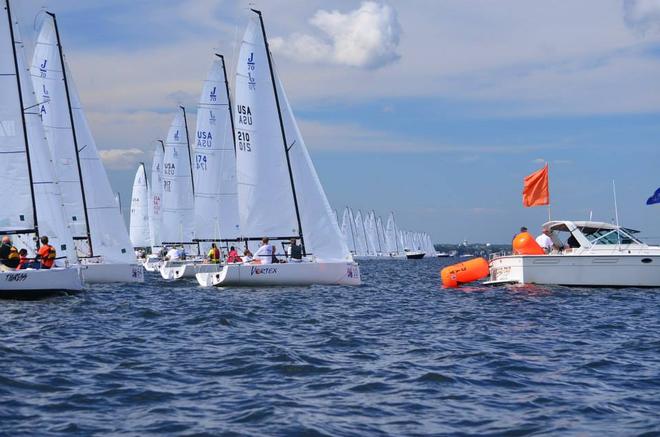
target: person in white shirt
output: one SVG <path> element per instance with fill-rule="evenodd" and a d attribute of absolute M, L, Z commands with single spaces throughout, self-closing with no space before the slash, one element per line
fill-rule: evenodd
<path fill-rule="evenodd" d="M 259 259 L 261 264 L 272 264 L 273 260 L 274 247 L 269 244 L 269 239 L 266 237 L 262 239 L 262 244 L 259 248 L 254 254 L 253 259 Z"/>
<path fill-rule="evenodd" d="M 167 252 L 165 258 L 167 260 L 173 261 L 174 260 L 178 260 L 180 259 L 180 255 L 179 250 L 174 247 L 171 247 Z"/>
<path fill-rule="evenodd" d="M 542 234 L 536 238 L 536 242 L 543 248 L 546 253 L 550 253 L 553 249 L 560 250 L 564 247 L 560 243 L 555 240 L 553 233 L 549 227 L 542 227 Z"/>

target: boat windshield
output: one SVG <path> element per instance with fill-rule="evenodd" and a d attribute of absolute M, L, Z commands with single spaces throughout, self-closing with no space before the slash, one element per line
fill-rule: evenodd
<path fill-rule="evenodd" d="M 642 242 L 624 231 L 620 229 L 599 229 L 587 228 L 581 230 L 591 243 L 595 245 L 605 245 L 628 244 L 642 244 Z"/>

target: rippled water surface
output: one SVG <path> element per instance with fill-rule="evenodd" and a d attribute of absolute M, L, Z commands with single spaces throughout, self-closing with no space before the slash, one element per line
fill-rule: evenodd
<path fill-rule="evenodd" d="M 194 282 L 168 283 L 151 274 L 144 285 L 131 286 L 97 286 L 79 295 L 55 297 L 39 301 L 0 301 L 0 434 L 118 433 L 127 434 L 202 434 L 295 435 L 536 434 L 627 435 L 660 433 L 660 290 L 626 289 L 577 289 L 545 287 L 440 289 L 438 272 L 444 261 L 431 259 L 418 261 L 362 261 L 363 287 L 329 287 L 249 289 L 201 289 Z"/>

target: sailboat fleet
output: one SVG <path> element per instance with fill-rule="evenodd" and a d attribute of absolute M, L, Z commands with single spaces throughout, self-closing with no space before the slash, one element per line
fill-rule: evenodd
<path fill-rule="evenodd" d="M 155 148 L 151 174 L 151 190 L 147 189 L 147 215 L 142 208 L 146 178 L 144 166 L 138 167 L 133 190 L 136 207 L 131 209 L 131 229 L 136 229 L 135 247 L 151 248 L 151 255 L 145 255 L 144 266 L 146 270 L 157 271 L 166 279 L 196 278 L 202 286 L 339 284 L 360 285 L 360 269 L 343 237 L 300 133 L 269 48 L 262 16 L 259 11 L 253 11 L 241 44 L 236 69 L 234 94 L 230 94 L 226 65 L 223 55 L 214 54 L 208 76 L 204 82 L 197 110 L 196 128 L 191 141 L 184 107 L 179 108 L 164 143 Z M 232 246 L 241 254 L 248 254 L 245 261 L 229 263 L 211 262 L 205 255 L 213 244 L 228 252 Z M 278 259 L 289 262 L 272 263 L 247 260 L 264 237 L 268 237 Z M 301 245 L 302 259 L 289 258 L 288 253 L 292 239 Z M 149 242 L 138 239 L 138 229 L 149 228 Z"/>
<path fill-rule="evenodd" d="M 355 214 L 352 208 L 346 207 L 342 215 L 341 226 L 342 235 L 352 254 L 358 259 L 400 259 L 404 258 L 419 259 L 425 256 L 434 257 L 436 253 L 430 235 L 426 233 L 401 230 L 398 226 L 393 212 L 389 213 L 385 226 L 380 216 L 372 210 L 364 215 L 359 210 Z"/>

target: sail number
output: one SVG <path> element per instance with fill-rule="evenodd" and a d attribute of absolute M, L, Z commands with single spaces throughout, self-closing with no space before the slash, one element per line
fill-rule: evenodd
<path fill-rule="evenodd" d="M 196 154 L 195 157 L 195 161 L 196 169 L 206 171 L 207 169 L 207 156 L 205 155 Z"/>
<path fill-rule="evenodd" d="M 248 132 L 237 130 L 237 143 L 239 150 L 249 152 L 251 152 L 250 135 Z"/>

